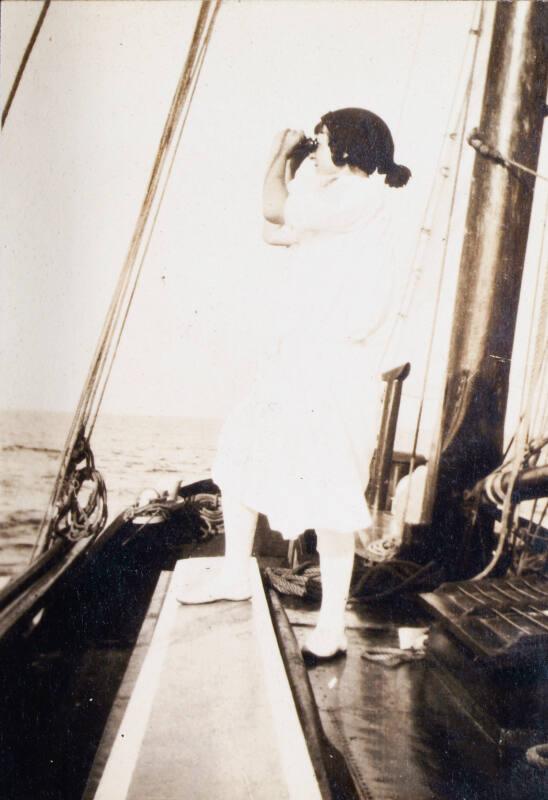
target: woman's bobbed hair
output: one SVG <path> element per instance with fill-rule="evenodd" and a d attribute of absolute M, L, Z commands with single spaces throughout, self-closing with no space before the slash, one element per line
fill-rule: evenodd
<path fill-rule="evenodd" d="M 405 166 L 396 164 L 393 159 L 394 155 L 394 143 L 389 128 L 381 118 L 368 110 L 357 108 L 346 108 L 326 113 L 315 127 L 315 133 L 319 133 L 325 125 L 329 133 L 329 145 L 333 162 L 337 166 L 347 165 L 358 168 L 368 175 L 377 172 L 385 175 L 385 183 L 391 187 L 396 188 L 405 186 L 411 176 L 411 171 Z"/>

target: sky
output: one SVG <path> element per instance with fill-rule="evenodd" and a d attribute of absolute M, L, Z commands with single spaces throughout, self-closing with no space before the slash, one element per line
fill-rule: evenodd
<path fill-rule="evenodd" d="M 393 200 L 394 254 L 403 287 L 413 258 L 432 186 L 444 185 L 431 236 L 421 258 L 421 278 L 412 309 L 388 355 L 387 369 L 408 359 L 413 363 L 401 410 L 408 439 L 419 404 L 455 160 L 455 144 L 448 138 L 462 95 L 474 37 L 469 34 L 479 7 L 475 2 L 343 0 L 228 0 L 222 6 L 104 402 L 105 412 L 221 418 L 247 386 L 276 327 L 276 299 L 283 294 L 283 248 L 270 248 L 261 241 L 261 185 L 274 134 L 286 126 L 310 131 L 323 112 L 349 105 L 375 110 L 390 125 L 396 144 L 396 161 L 410 166 L 414 178 Z M 2 134 L 0 227 L 2 262 L 0 371 L 3 376 L 0 407 L 71 411 L 75 409 L 119 270 L 124 261 L 167 112 L 185 58 L 199 5 L 195 0 L 56 2 L 51 4 Z M 463 155 L 431 372 L 426 391 L 428 436 L 439 402 L 473 153 L 467 148 Z M 6 0 L 1 7 L 0 92 L 4 101 L 42 4 Z M 488 2 L 468 127 L 477 124 L 494 4 Z M 524 297 L 529 298 L 539 236 L 531 244 Z M 523 340 L 528 314 L 527 301 L 522 308 L 519 334 Z M 548 172 L 545 141 L 540 171 Z"/>

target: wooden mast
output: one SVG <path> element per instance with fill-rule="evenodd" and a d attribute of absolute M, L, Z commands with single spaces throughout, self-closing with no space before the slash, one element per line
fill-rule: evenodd
<path fill-rule="evenodd" d="M 509 168 L 478 152 L 475 160 L 457 290 L 442 414 L 437 439 L 437 451 L 430 464 L 427 505 L 431 510 L 430 542 L 434 541 L 435 554 L 447 565 L 449 577 L 463 577 L 477 571 L 490 549 L 491 523 L 480 519 L 470 542 L 466 542 L 470 525 L 463 507 L 463 492 L 502 463 L 503 432 L 514 334 L 535 183 L 534 176 L 516 168 Z M 537 170 L 548 80 L 548 3 L 531 1 L 527 2 L 497 2 L 479 131 L 484 141 L 508 158 Z"/>

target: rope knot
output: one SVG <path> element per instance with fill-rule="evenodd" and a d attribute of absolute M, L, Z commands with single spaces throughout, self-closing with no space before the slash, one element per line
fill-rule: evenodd
<path fill-rule="evenodd" d="M 485 141 L 484 134 L 475 127 L 469 135 L 467 139 L 468 143 L 482 156 L 508 169 L 512 167 L 516 170 L 520 170 L 526 173 L 542 180 L 548 180 L 548 176 L 543 175 L 524 164 L 503 155 L 494 147 Z"/>
<path fill-rule="evenodd" d="M 507 167 L 509 163 L 499 151 L 486 142 L 482 133 L 479 129 L 475 128 L 469 135 L 467 141 L 479 154 L 503 166 Z"/>

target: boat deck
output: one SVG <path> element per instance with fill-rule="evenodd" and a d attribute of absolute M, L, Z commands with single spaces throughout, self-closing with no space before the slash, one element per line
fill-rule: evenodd
<path fill-rule="evenodd" d="M 527 764 L 523 752 L 514 751 L 503 756 L 445 687 L 436 665 L 425 659 L 390 667 L 364 659 L 362 653 L 371 648 L 398 647 L 398 627 L 403 626 L 423 626 L 429 622 L 417 605 L 411 601 L 367 608 L 359 607 L 347 612 L 348 652 L 346 658 L 309 668 L 308 672 L 324 730 L 331 743 L 343 754 L 361 797 L 371 800 L 538 800 L 548 796 L 547 770 L 539 770 Z M 284 604 L 298 642 L 302 643 L 317 614 L 315 607 L 292 598 L 284 598 Z"/>
<path fill-rule="evenodd" d="M 191 558 L 179 563 L 157 624 L 154 638 L 121 723 L 118 715 L 115 743 L 97 791 L 85 795 L 100 800 L 195 798 L 312 798 L 321 796 L 302 735 L 257 572 L 254 603 L 221 603 L 185 608 L 175 603 L 173 592 L 183 564 L 197 565 L 203 558 Z M 355 796 L 369 800 L 540 800 L 548 795 L 548 775 L 527 764 L 523 752 L 502 753 L 447 689 L 436 664 L 426 659 L 391 667 L 362 658 L 364 650 L 374 647 L 397 647 L 399 626 L 427 626 L 431 620 L 413 599 L 347 610 L 348 655 L 338 660 L 307 669 L 324 732 L 331 746 L 343 756 L 356 788 Z M 281 598 L 298 642 L 302 642 L 317 616 L 317 605 L 294 598 Z M 195 553 L 204 556 L 204 549 L 219 553 L 221 540 Z M 337 800 L 350 800 L 344 795 L 336 794 Z"/>
<path fill-rule="evenodd" d="M 217 558 L 196 558 L 179 561 L 164 601 L 155 632 L 98 787 L 94 800 L 179 800 L 184 797 L 207 800 L 213 798 L 290 800 L 315 800 L 321 797 L 275 638 L 257 566 L 253 563 L 254 591 L 252 603 L 223 602 L 198 606 L 181 606 L 175 599 L 177 585 L 197 580 L 219 565 Z"/>

